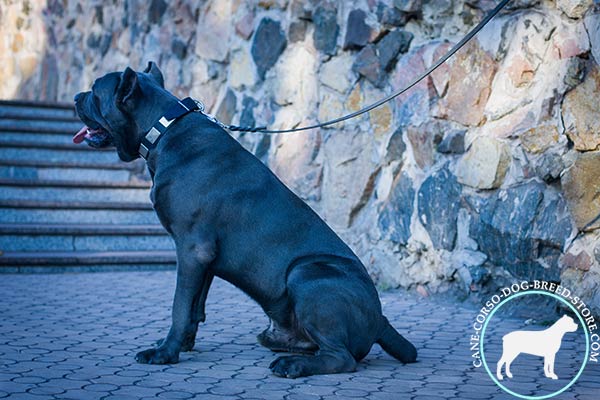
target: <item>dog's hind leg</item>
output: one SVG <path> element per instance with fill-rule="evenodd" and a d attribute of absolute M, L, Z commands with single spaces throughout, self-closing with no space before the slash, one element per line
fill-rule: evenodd
<path fill-rule="evenodd" d="M 505 361 L 505 371 L 508 378 L 513 378 L 513 374 L 511 373 L 510 368 L 511 364 L 518 355 L 519 353 L 516 354 L 512 353 L 508 355 Z"/>
<path fill-rule="evenodd" d="M 331 341 L 321 335 L 313 328 L 307 328 L 314 333 L 310 335 L 318 347 L 318 351 L 312 355 L 301 355 L 283 356 L 276 359 L 269 366 L 274 375 L 287 378 L 294 378 L 318 374 L 326 374 L 346 372 L 352 372 L 356 370 L 357 363 L 355 359 L 344 345 L 335 341 Z"/>
<path fill-rule="evenodd" d="M 314 355 L 298 355 L 278 358 L 269 366 L 275 375 L 291 378 L 310 375 L 349 372 L 355 371 L 358 361 L 367 354 L 381 333 L 383 320 L 380 305 L 375 288 L 366 275 L 361 275 L 348 266 L 326 263 L 313 263 L 296 266 L 288 275 L 287 292 L 293 305 L 293 329 L 317 345 L 318 349 Z M 345 263 L 353 261 L 341 260 Z"/>
<path fill-rule="evenodd" d="M 274 352 L 287 352 L 309 354 L 313 354 L 318 349 L 317 345 L 306 338 L 301 337 L 290 329 L 284 328 L 271 319 L 270 326 L 257 336 L 258 343 Z"/>
<path fill-rule="evenodd" d="M 497 362 L 496 376 L 498 380 L 503 380 L 502 369 L 503 366 L 505 365 L 506 361 L 503 354 L 501 359 Z"/>

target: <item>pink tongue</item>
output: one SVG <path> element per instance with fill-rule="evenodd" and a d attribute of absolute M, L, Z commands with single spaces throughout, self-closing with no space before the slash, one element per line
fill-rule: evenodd
<path fill-rule="evenodd" d="M 83 142 L 85 137 L 87 133 L 89 128 L 87 126 L 83 126 L 74 136 L 72 140 L 74 144 L 79 144 Z"/>

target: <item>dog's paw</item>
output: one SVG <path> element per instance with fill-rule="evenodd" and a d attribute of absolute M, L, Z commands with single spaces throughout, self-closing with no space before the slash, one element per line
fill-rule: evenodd
<path fill-rule="evenodd" d="M 305 362 L 305 358 L 300 356 L 288 356 L 286 357 L 280 357 L 273 361 L 269 367 L 274 375 L 281 377 L 288 378 L 295 378 L 306 375 L 304 366 Z"/>
<path fill-rule="evenodd" d="M 181 350 L 181 351 L 186 352 L 192 351 L 195 345 L 196 334 L 194 330 L 194 333 L 186 334 L 182 343 Z"/>
<path fill-rule="evenodd" d="M 134 359 L 139 363 L 146 364 L 173 364 L 178 362 L 179 358 L 178 354 L 171 354 L 168 352 L 159 348 L 155 348 L 138 352 Z"/>
<path fill-rule="evenodd" d="M 187 352 L 192 351 L 195 345 L 195 334 L 193 335 L 187 335 L 184 339 L 182 343 L 180 351 L 185 352 Z M 156 341 L 155 346 L 156 347 L 161 347 L 165 342 L 166 340 L 167 339 L 163 338 Z"/>

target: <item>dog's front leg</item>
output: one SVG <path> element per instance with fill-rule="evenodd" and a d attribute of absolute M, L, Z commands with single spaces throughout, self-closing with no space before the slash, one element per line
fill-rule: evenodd
<path fill-rule="evenodd" d="M 191 323 L 185 336 L 181 351 L 191 351 L 194 347 L 199 322 L 204 322 L 206 318 L 205 309 L 205 304 L 209 289 L 214 277 L 213 273 L 207 272 L 205 277 L 204 277 L 202 286 L 199 292 L 195 296 L 192 308 Z"/>
<path fill-rule="evenodd" d="M 172 311 L 172 324 L 167 336 L 158 347 L 142 351 L 136 355 L 136 359 L 139 363 L 160 364 L 177 363 L 179 359 L 179 354 L 186 339 L 192 332 L 189 330 L 197 328 L 197 318 L 194 314 L 198 294 L 206 284 L 205 280 L 211 279 L 211 275 L 208 271 L 208 267 L 213 257 L 197 257 L 197 250 L 192 252 L 186 251 L 187 246 L 178 246 L 177 257 L 177 282 Z M 195 250 L 199 246 L 193 246 Z M 210 254 L 215 254 L 211 250 Z"/>

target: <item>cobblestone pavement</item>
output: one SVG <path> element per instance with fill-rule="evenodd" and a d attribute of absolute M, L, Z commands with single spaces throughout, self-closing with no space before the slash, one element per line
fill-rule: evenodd
<path fill-rule="evenodd" d="M 258 345 L 255 336 L 267 326 L 267 320 L 258 306 L 237 289 L 216 279 L 208 299 L 206 324 L 201 325 L 195 351 L 182 354 L 177 365 L 143 365 L 135 363 L 133 355 L 167 334 L 175 278 L 174 272 L 119 272 L 49 275 L 0 275 L 0 398 L 17 399 L 178 399 L 311 399 L 352 398 L 424 400 L 429 399 L 501 399 L 512 398 L 494 384 L 483 368 L 473 368 L 469 345 L 470 327 L 477 310 L 450 302 L 428 301 L 400 292 L 381 292 L 384 312 L 395 327 L 419 347 L 419 363 L 404 366 L 386 354 L 376 344 L 355 373 L 316 376 L 291 380 L 272 376 L 267 368 L 276 355 Z M 600 370 L 597 365 L 588 365 L 577 382 L 556 398 L 583 400 L 600 398 Z M 512 367 L 516 382 L 533 393 L 549 380 L 543 377 L 541 359 L 529 355 L 523 368 L 530 377 L 517 377 L 517 363 Z M 558 360 L 556 371 L 562 371 Z"/>

